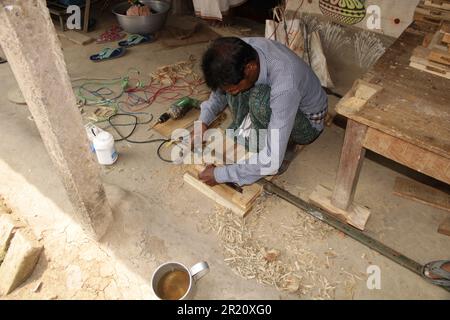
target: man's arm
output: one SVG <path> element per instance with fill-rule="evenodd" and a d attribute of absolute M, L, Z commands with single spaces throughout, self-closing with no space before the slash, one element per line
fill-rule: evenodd
<path fill-rule="evenodd" d="M 257 164 L 237 164 L 220 167 L 214 169 L 214 177 L 217 183 L 233 182 L 240 185 L 251 184 L 265 176 L 275 174 L 281 166 L 295 121 L 296 116 L 301 99 L 300 93 L 294 89 L 289 91 L 279 92 L 276 96 L 272 97 L 270 103 L 272 112 L 266 139 L 266 145 L 259 153 L 252 156 L 252 158 L 257 157 Z"/>
<path fill-rule="evenodd" d="M 212 91 L 210 95 L 209 99 L 205 101 L 201 104 L 201 110 L 199 120 L 208 126 L 209 126 L 220 112 L 226 107 L 227 103 L 226 98 L 224 94 L 216 91 Z"/>

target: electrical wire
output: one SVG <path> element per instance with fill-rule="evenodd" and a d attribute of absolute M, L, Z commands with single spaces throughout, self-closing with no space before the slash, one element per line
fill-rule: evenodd
<path fill-rule="evenodd" d="M 152 115 L 151 119 L 144 122 L 139 122 L 137 116 L 130 114 L 122 113 L 118 113 L 109 117 L 108 120 L 109 125 L 111 126 L 120 137 L 119 139 L 114 139 L 115 142 L 126 141 L 130 143 L 143 144 L 161 142 L 158 147 L 156 152 L 159 159 L 165 162 L 169 163 L 173 163 L 174 161 L 164 158 L 161 154 L 162 147 L 166 144 L 171 142 L 177 145 L 178 141 L 173 141 L 170 139 L 161 138 L 153 139 L 138 141 L 129 139 L 134 133 L 138 125 L 142 124 L 146 124 L 150 123 L 153 118 Z M 131 117 L 135 121 L 128 123 L 122 123 L 118 124 L 113 122 L 112 120 L 121 116 L 127 116 Z M 124 135 L 118 130 L 117 126 L 132 126 L 132 130 L 126 135 Z"/>
<path fill-rule="evenodd" d="M 157 100 L 163 102 L 169 102 L 187 96 L 209 94 L 209 91 L 197 89 L 206 82 L 201 78 L 187 79 L 186 76 L 176 74 L 171 76 L 169 85 L 164 85 L 160 82 L 155 83 L 152 77 L 148 84 L 144 84 L 138 77 L 141 73 L 138 69 L 130 68 L 125 76 L 110 79 L 98 78 L 81 78 L 73 79 L 72 82 L 83 80 L 85 81 L 78 85 L 73 85 L 81 106 L 104 108 L 108 108 L 112 110 L 100 115 L 104 116 L 100 119 L 96 109 L 94 113 L 95 116 L 92 122 L 97 123 L 107 122 L 105 129 L 111 127 L 119 138 L 114 139 L 116 142 L 125 141 L 136 144 L 156 143 L 160 142 L 156 152 L 159 159 L 165 162 L 172 163 L 172 160 L 164 158 L 161 154 L 162 148 L 169 143 L 174 143 L 177 148 L 179 142 L 164 138 L 144 140 L 140 141 L 131 139 L 138 126 L 151 123 L 154 117 L 151 113 L 141 111 L 149 107 Z M 128 122 L 116 122 L 115 120 L 123 117 L 127 117 L 132 120 Z M 122 133 L 119 127 L 131 127 L 131 130 L 126 134 Z M 149 116 L 147 120 L 139 122 L 138 115 L 145 115 Z M 138 76 L 130 74 L 135 72 Z"/>

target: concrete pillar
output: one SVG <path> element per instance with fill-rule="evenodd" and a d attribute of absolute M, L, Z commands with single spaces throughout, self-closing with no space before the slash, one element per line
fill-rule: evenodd
<path fill-rule="evenodd" d="M 88 147 L 88 140 L 86 135 L 63 57 L 60 41 L 57 36 L 47 8 L 45 0 L 0 0 L 0 42 L 39 131 L 48 152 L 63 182 L 76 213 L 75 219 L 82 225 L 83 229 L 98 239 L 102 237 L 112 220 L 112 212 L 106 197 L 103 185 L 100 179 L 100 169 Z"/>

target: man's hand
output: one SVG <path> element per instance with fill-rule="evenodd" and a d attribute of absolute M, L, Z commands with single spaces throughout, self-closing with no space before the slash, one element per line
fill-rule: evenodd
<path fill-rule="evenodd" d="M 195 132 L 194 130 L 192 131 L 190 136 L 191 150 L 195 149 L 194 148 L 194 143 L 196 139 L 199 139 L 203 144 L 203 136 L 205 132 L 208 128 L 208 126 L 204 123 L 202 123 L 201 128 L 201 132 Z"/>
<path fill-rule="evenodd" d="M 199 179 L 203 182 L 210 186 L 214 186 L 218 184 L 216 180 L 215 179 L 214 172 L 215 166 L 211 164 L 209 165 L 207 165 L 205 169 L 199 174 Z"/>

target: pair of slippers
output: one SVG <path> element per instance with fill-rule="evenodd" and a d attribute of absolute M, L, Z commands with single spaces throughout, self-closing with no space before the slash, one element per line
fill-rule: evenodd
<path fill-rule="evenodd" d="M 127 37 L 127 39 L 122 41 L 118 42 L 119 48 L 105 48 L 98 53 L 90 56 L 90 61 L 97 62 L 118 58 L 124 55 L 126 51 L 126 48 L 146 43 L 152 43 L 155 39 L 155 35 L 146 35 L 132 34 Z"/>
<path fill-rule="evenodd" d="M 422 275 L 430 282 L 436 285 L 444 287 L 450 289 L 450 271 L 443 268 L 445 266 L 450 266 L 450 260 L 440 260 L 438 261 L 433 261 L 428 263 L 423 266 L 422 271 Z"/>

